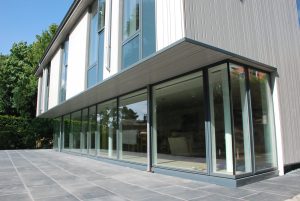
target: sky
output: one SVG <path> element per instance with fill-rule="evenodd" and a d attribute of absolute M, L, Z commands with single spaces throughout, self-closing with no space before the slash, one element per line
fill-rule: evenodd
<path fill-rule="evenodd" d="M 34 41 L 37 34 L 41 34 L 43 30 L 47 30 L 50 24 L 55 23 L 59 25 L 74 0 L 0 0 L 0 54 L 9 54 L 11 48 L 14 42 L 24 41 L 30 44 Z"/>

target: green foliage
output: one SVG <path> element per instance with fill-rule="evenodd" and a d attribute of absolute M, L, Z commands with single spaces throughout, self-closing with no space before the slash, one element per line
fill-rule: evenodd
<path fill-rule="evenodd" d="M 53 124 L 52 120 L 33 118 L 35 119 L 17 117 L 4 115 L 0 115 L 0 149 L 22 149 L 31 148 L 29 149 L 36 148 L 49 148 L 52 142 L 52 124 Z"/>
<path fill-rule="evenodd" d="M 34 74 L 35 69 L 43 55 L 45 50 L 55 34 L 58 26 L 52 23 L 46 31 L 43 31 L 41 35 L 36 35 L 36 41 L 32 44 L 28 44 L 25 42 L 14 43 L 10 51 L 10 55 L 0 55 L 0 149 L 27 148 L 35 148 L 37 141 L 49 143 L 52 138 L 52 125 L 49 120 L 35 119 L 37 94 L 37 79 Z"/>
<path fill-rule="evenodd" d="M 10 51 L 10 55 L 0 57 L 0 114 L 12 115 L 25 117 L 29 117 L 33 118 L 35 116 L 37 89 L 37 79 L 34 74 L 35 69 L 43 55 L 45 50 L 50 42 L 55 33 L 57 29 L 57 25 L 52 24 L 47 31 L 43 31 L 41 35 L 36 35 L 36 40 L 33 44 L 29 45 L 25 42 L 14 43 Z"/>
<path fill-rule="evenodd" d="M 36 35 L 36 40 L 33 44 L 32 47 L 32 51 L 31 60 L 34 66 L 36 66 L 38 65 L 40 60 L 44 54 L 45 51 L 55 34 L 57 30 L 58 26 L 55 24 L 51 24 L 48 29 L 47 31 L 43 31 L 41 35 Z"/>

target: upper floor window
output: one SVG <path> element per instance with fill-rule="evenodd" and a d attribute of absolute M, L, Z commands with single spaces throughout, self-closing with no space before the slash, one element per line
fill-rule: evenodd
<path fill-rule="evenodd" d="M 300 25 L 300 0 L 297 0 L 297 5 L 298 17 L 299 27 Z"/>
<path fill-rule="evenodd" d="M 50 68 L 51 70 L 50 64 L 47 68 L 46 84 L 45 89 L 45 100 L 44 111 L 47 111 L 48 110 L 49 102 L 49 96 L 50 80 Z"/>
<path fill-rule="evenodd" d="M 105 0 L 98 0 L 92 5 L 91 14 L 90 26 L 89 43 L 89 57 L 87 75 L 87 88 L 89 88 L 99 82 L 103 80 L 103 75 L 104 41 L 104 37 L 105 15 Z"/>
<path fill-rule="evenodd" d="M 63 52 L 62 63 L 61 70 L 60 87 L 60 96 L 59 101 L 62 102 L 66 100 L 66 87 L 67 77 L 68 59 L 68 50 L 69 42 L 67 39 L 64 43 L 63 48 Z"/>
<path fill-rule="evenodd" d="M 144 58 L 155 52 L 156 48 L 155 38 L 155 0 L 124 0 L 123 9 L 123 37 L 122 60 L 122 69 L 126 68 L 135 63 L 142 58 Z"/>

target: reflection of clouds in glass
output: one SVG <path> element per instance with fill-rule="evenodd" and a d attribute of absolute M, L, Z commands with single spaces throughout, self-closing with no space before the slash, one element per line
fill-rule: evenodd
<path fill-rule="evenodd" d="M 145 119 L 144 118 L 144 115 L 147 115 L 147 101 L 143 101 L 141 102 L 140 102 L 132 104 L 126 106 L 127 108 L 133 110 L 138 116 L 138 118 L 136 119 L 141 120 Z"/>

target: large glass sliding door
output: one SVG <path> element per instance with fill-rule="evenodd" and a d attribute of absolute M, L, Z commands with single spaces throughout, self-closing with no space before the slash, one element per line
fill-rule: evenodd
<path fill-rule="evenodd" d="M 97 119 L 96 106 L 93 106 L 89 108 L 89 117 L 88 130 L 89 130 L 87 135 L 87 139 L 88 153 L 91 155 L 96 155 L 96 149 L 95 151 L 96 145 L 96 138 L 97 134 L 99 136 L 97 128 Z"/>
<path fill-rule="evenodd" d="M 63 125 L 62 125 L 63 141 L 63 149 L 68 150 L 70 149 L 70 138 L 71 134 L 70 129 L 70 115 L 64 115 L 62 121 Z"/>
<path fill-rule="evenodd" d="M 271 90 L 269 74 L 264 72 L 237 64 L 227 62 L 223 64 L 200 71 L 151 86 L 151 90 L 142 90 L 101 103 L 62 117 L 63 143 L 64 149 L 109 158 L 144 164 L 152 159 L 151 165 L 155 168 L 181 169 L 181 171 L 195 171 L 199 173 L 224 177 L 237 178 L 256 174 L 276 167 L 275 133 Z M 54 129 L 54 147 L 58 148 L 59 131 Z M 151 122 L 148 121 L 148 108 L 151 108 Z M 146 152 L 151 149 L 151 153 Z M 152 147 L 148 147 L 150 143 Z"/>
<path fill-rule="evenodd" d="M 206 161 L 205 125 L 204 95 L 203 92 L 203 77 L 202 72 L 201 72 L 173 80 L 153 87 L 153 157 L 154 165 L 163 166 L 174 168 L 179 168 L 196 171 L 207 171 Z"/>
<path fill-rule="evenodd" d="M 247 71 L 244 67 L 234 64 L 230 64 L 230 81 L 231 87 L 232 109 L 234 140 L 235 150 L 234 154 L 235 158 L 235 174 L 238 175 L 238 174 L 251 173 L 252 169 L 251 152 L 251 145 L 249 113 L 249 105 L 248 101 L 246 81 L 247 81 Z"/>
<path fill-rule="evenodd" d="M 61 132 L 61 118 L 56 118 L 55 120 L 54 118 L 53 125 L 53 149 L 60 151 L 61 145 L 61 136 L 60 138 Z"/>
<path fill-rule="evenodd" d="M 249 69 L 249 80 L 251 96 L 252 118 L 253 131 L 254 139 L 255 161 L 255 167 L 256 171 L 263 170 L 269 168 L 276 167 L 277 165 L 275 143 L 275 135 L 273 111 L 272 99 L 271 98 L 270 81 L 269 74 L 256 70 Z"/>
<path fill-rule="evenodd" d="M 126 96 L 121 97 L 119 100 L 119 126 L 118 145 L 119 153 L 118 155 L 119 159 L 140 163 L 147 163 L 147 114 L 148 116 L 147 107 L 147 90 L 143 90 Z"/>
<path fill-rule="evenodd" d="M 82 150 L 80 150 L 81 130 L 81 110 L 76 112 L 75 112 L 71 114 L 71 129 L 69 141 L 70 142 L 69 146 L 71 150 L 72 151 L 76 152 L 80 152 Z"/>
<path fill-rule="evenodd" d="M 82 121 L 81 119 L 82 124 L 82 128 L 80 134 L 80 144 L 81 152 L 85 154 L 89 153 L 88 152 L 87 146 L 88 130 L 88 122 L 89 118 L 88 113 L 88 108 L 86 108 L 82 110 Z"/>
<path fill-rule="evenodd" d="M 98 104 L 97 109 L 96 126 L 97 131 L 95 136 L 96 144 L 96 151 L 98 156 L 101 156 L 111 158 L 116 158 L 116 144 L 117 138 L 116 140 L 117 116 L 117 102 L 116 100 L 112 100 L 104 103 Z"/>
<path fill-rule="evenodd" d="M 209 90 L 210 108 L 211 124 L 212 158 L 212 166 L 213 172 L 225 174 L 233 174 L 233 146 L 231 121 L 230 100 L 228 73 L 227 63 L 222 65 L 208 69 L 209 81 Z"/>

